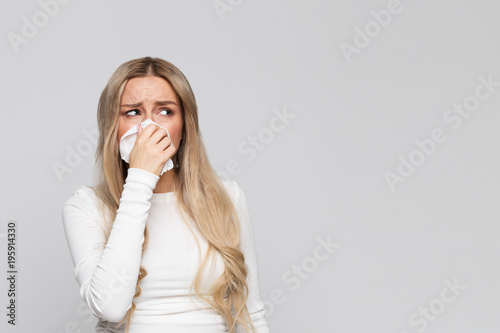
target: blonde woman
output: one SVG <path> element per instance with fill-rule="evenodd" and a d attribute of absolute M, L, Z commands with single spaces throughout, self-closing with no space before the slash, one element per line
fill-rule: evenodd
<path fill-rule="evenodd" d="M 63 223 L 74 266 L 74 275 L 80 287 L 80 294 L 98 320 L 96 332 L 162 333 L 167 332 L 270 332 L 259 292 L 257 257 L 245 194 L 234 180 L 220 180 L 208 160 L 199 127 L 196 101 L 188 81 L 179 69 L 167 61 L 157 58 L 146 57 L 125 62 L 113 74 L 100 97 L 97 116 L 100 135 L 96 153 L 97 184 L 91 187 L 81 185 L 66 202 L 63 211 Z M 137 131 L 127 164 L 120 154 L 121 138 L 135 126 Z M 167 161 L 173 162 L 173 167 L 165 172 Z"/>

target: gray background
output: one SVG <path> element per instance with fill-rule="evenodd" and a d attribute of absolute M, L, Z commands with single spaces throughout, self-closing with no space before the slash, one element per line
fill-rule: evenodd
<path fill-rule="evenodd" d="M 0 281 L 1 332 L 73 332 L 91 332 L 96 322 L 80 298 L 61 218 L 62 204 L 79 186 L 90 184 L 95 145 L 84 133 L 96 130 L 96 109 L 99 96 L 114 69 L 127 60 L 148 55 L 161 57 L 177 65 L 189 79 L 198 101 L 201 131 L 215 170 L 228 171 L 227 163 L 235 159 L 241 167 L 231 176 L 247 194 L 258 249 L 261 290 L 272 332 L 412 333 L 417 332 L 498 332 L 500 296 L 499 244 L 500 152 L 499 120 L 500 87 L 495 87 L 457 127 L 443 117 L 454 104 L 472 103 L 480 77 L 500 82 L 499 1 L 400 0 L 398 7 L 392 1 L 262 1 L 219 0 L 231 9 L 219 14 L 213 1 L 68 1 L 49 17 L 37 1 L 2 1 L 0 13 L 0 89 L 3 103 L 0 215 L 1 268 L 6 276 L 6 227 L 8 220 L 17 220 L 18 270 L 17 327 L 6 325 L 7 280 Z M 387 171 L 397 175 L 401 157 L 420 163 L 392 191 L 384 175 Z M 428 156 L 418 152 L 417 140 L 427 142 L 436 127 L 446 138 Z M 346 58 L 341 43 L 355 45 L 356 33 L 366 28 L 371 29 L 368 44 Z M 32 23 L 38 18 L 39 30 L 15 48 L 9 39 L 15 34 L 22 37 L 25 19 Z M 391 7 L 399 9 L 382 27 L 371 14 Z M 262 145 L 253 158 L 237 149 L 240 145 L 250 148 L 249 137 L 256 137 Z M 317 248 L 326 239 L 341 245 L 329 253 Z M 58 163 L 72 170 L 58 176 L 53 167 Z M 272 119 L 286 111 L 290 116 L 286 124 Z M 447 283 L 459 284 L 461 289 L 452 291 Z M 72 149 L 78 156 L 66 162 Z M 429 308 L 428 319 L 419 313 Z"/>

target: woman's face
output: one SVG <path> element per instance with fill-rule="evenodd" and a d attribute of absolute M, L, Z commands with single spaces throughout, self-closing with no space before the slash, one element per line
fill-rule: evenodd
<path fill-rule="evenodd" d="M 174 90 L 168 81 L 162 78 L 154 76 L 131 78 L 126 84 L 122 93 L 120 104 L 120 110 L 118 126 L 118 146 L 122 136 L 132 127 L 148 119 L 150 119 L 168 130 L 171 139 L 174 146 L 178 148 L 180 143 L 180 139 L 182 135 L 183 125 L 180 102 Z"/>

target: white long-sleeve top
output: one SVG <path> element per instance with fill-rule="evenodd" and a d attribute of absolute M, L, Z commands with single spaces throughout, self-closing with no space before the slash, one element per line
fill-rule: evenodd
<path fill-rule="evenodd" d="M 113 327 L 122 320 L 134 300 L 136 308 L 131 319 L 130 333 L 159 333 L 169 332 L 210 333 L 227 332 L 228 328 L 221 315 L 193 292 L 192 301 L 189 296 L 189 289 L 207 249 L 207 242 L 194 226 L 194 222 L 186 216 L 200 244 L 201 253 L 198 252 L 196 241 L 185 222 L 181 218 L 174 192 L 152 193 L 160 176 L 141 169 L 129 168 L 117 213 L 108 241 L 105 247 L 104 221 L 99 209 L 99 200 L 90 187 L 82 186 L 65 202 L 62 214 L 64 228 L 74 267 L 74 275 L 80 287 L 80 294 L 98 320 L 95 332 L 124 332 L 125 322 L 118 330 Z M 232 180 L 222 182 L 235 205 L 241 224 L 241 248 L 249 270 L 247 280 L 249 291 L 247 306 L 257 333 L 268 333 L 269 329 L 259 291 L 258 266 L 253 232 L 245 195 L 237 183 Z M 224 263 L 217 252 L 211 269 L 206 269 L 201 291 L 207 295 L 209 287 L 223 271 Z M 147 270 L 147 276 L 140 281 L 141 295 L 134 299 L 140 264 Z M 147 249 L 142 254 L 142 245 L 144 241 L 144 230 L 147 225 L 149 233 Z M 244 332 L 239 324 L 236 332 Z"/>

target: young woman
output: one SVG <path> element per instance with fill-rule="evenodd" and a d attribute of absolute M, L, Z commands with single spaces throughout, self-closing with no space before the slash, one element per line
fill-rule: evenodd
<path fill-rule="evenodd" d="M 257 260 L 251 222 L 244 192 L 234 180 L 220 180 L 208 160 L 199 127 L 196 100 L 189 84 L 180 70 L 167 61 L 157 58 L 146 57 L 125 62 L 113 74 L 100 97 L 97 116 L 100 135 L 96 155 L 97 184 L 92 187 L 82 186 L 66 201 L 63 211 L 63 223 L 74 266 L 74 275 L 80 287 L 80 294 L 98 320 L 96 332 L 162 333 L 167 332 L 270 332 L 260 296 Z M 121 138 L 136 125 L 138 131 L 127 164 L 120 155 Z M 170 159 L 174 167 L 164 173 L 164 167 Z"/>

